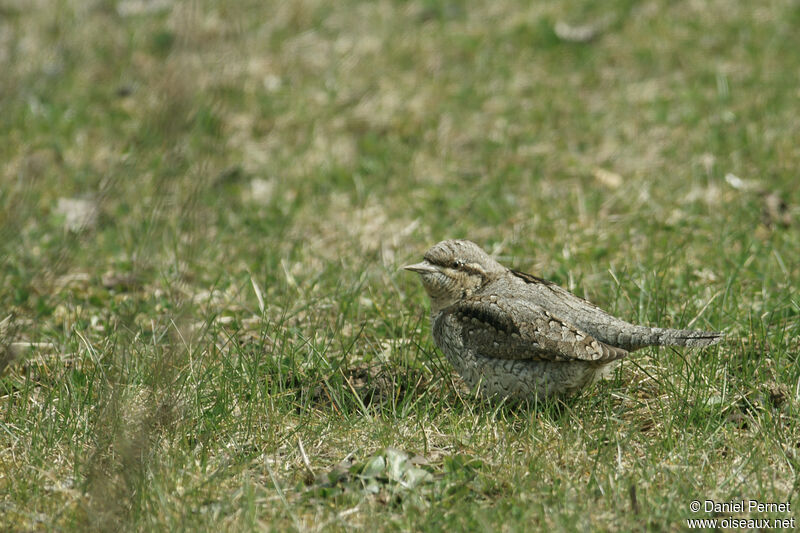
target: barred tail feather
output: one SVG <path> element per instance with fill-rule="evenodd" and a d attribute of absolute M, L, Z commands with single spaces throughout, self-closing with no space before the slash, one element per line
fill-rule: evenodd
<path fill-rule="evenodd" d="M 703 347 L 713 345 L 722 341 L 724 337 L 724 332 L 713 332 L 693 330 L 680 330 L 674 329 L 652 328 L 652 334 L 653 340 L 652 345 L 667 345 L 691 347 Z"/>
<path fill-rule="evenodd" d="M 583 324 L 585 330 L 599 340 L 607 344 L 629 351 L 634 351 L 647 346 L 665 345 L 695 347 L 709 346 L 719 342 L 725 337 L 723 332 L 711 332 L 695 330 L 684 330 L 660 328 L 633 325 L 620 320 L 615 322 Z"/>

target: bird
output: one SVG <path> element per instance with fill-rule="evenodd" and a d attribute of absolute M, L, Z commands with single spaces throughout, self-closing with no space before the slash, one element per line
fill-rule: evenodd
<path fill-rule="evenodd" d="M 631 352 L 647 346 L 665 346 L 704 347 L 719 343 L 725 333 L 682 329 L 670 329 L 636 325 L 616 317 L 550 281 L 503 266 L 472 241 L 464 240 L 445 240 L 431 247 L 424 255 L 424 261 L 402 267 L 419 275 L 430 302 L 433 339 L 467 385 L 482 396 L 518 401 L 533 401 L 572 395 L 599 379 L 608 376 L 616 364 Z"/>

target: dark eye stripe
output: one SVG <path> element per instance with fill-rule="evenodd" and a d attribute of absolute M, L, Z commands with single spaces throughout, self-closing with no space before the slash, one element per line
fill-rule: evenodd
<path fill-rule="evenodd" d="M 457 269 L 470 275 L 477 275 L 484 277 L 485 272 L 480 266 L 475 263 L 465 263 L 461 260 L 444 257 L 438 257 L 433 254 L 427 254 L 423 259 L 434 265 L 443 268 Z"/>

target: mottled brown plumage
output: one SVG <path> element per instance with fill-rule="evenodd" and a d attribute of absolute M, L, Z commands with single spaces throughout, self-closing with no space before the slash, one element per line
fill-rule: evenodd
<path fill-rule="evenodd" d="M 723 333 L 645 327 L 632 324 L 611 315 L 587 301 L 548 281 L 504 267 L 469 240 L 451 240 L 438 243 L 425 254 L 424 261 L 404 268 L 419 273 L 426 291 L 430 297 L 434 340 L 469 386 L 478 388 L 484 395 L 528 399 L 573 393 L 606 373 L 614 363 L 632 351 L 649 345 L 669 345 L 699 347 L 718 343 L 723 337 Z"/>

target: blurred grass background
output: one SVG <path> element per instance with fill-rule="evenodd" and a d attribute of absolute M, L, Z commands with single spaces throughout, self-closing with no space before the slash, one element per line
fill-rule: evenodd
<path fill-rule="evenodd" d="M 683 526 L 691 499 L 797 501 L 798 481 L 800 201 L 797 172 L 800 161 L 800 3 L 788 0 L 766 2 L 618 0 L 603 2 L 314 1 L 2 0 L 0 4 L 0 467 L 0 525 L 9 530 L 338 529 L 674 529 Z M 623 364 L 615 379 L 565 403 L 518 410 L 471 399 L 431 341 L 425 295 L 415 277 L 397 270 L 443 238 L 470 238 L 515 268 L 546 277 L 629 320 L 650 325 L 726 329 L 729 342 L 704 351 L 647 350 Z"/>

